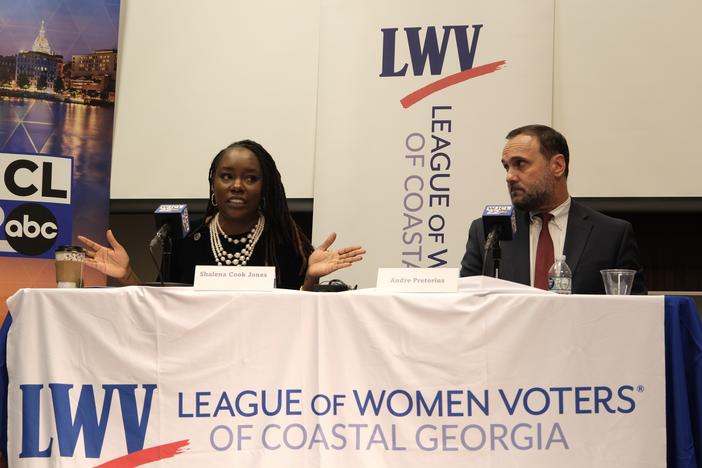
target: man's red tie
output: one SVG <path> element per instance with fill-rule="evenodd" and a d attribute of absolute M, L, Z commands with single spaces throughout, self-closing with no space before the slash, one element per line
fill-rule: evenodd
<path fill-rule="evenodd" d="M 542 220 L 542 226 L 538 241 L 536 253 L 534 280 L 534 287 L 547 290 L 548 288 L 548 272 L 554 261 L 554 249 L 552 239 L 549 230 L 549 223 L 553 216 L 551 213 L 542 213 L 535 215 Z"/>

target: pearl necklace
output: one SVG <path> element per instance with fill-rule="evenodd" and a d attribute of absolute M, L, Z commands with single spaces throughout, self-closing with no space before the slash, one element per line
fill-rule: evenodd
<path fill-rule="evenodd" d="M 211 249 L 216 262 L 220 266 L 225 265 L 246 266 L 261 235 L 265 224 L 265 217 L 260 213 L 257 223 L 248 234 L 239 238 L 233 238 L 229 236 L 224 232 L 219 223 L 219 213 L 217 213 L 211 221 L 209 225 Z M 220 235 L 230 244 L 238 245 L 242 243 L 243 247 L 241 251 L 233 253 L 229 252 L 223 247 Z"/>

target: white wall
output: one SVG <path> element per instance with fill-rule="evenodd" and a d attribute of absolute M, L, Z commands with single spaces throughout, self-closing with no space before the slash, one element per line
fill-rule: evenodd
<path fill-rule="evenodd" d="M 200 2 L 189 0 L 123 0 L 120 31 L 118 82 L 111 192 L 111 198 L 207 198 L 207 173 L 211 159 L 220 149 L 237 140 L 251 138 L 263 144 L 277 161 L 289 197 L 312 197 L 312 187 L 316 107 L 319 0 L 269 1 L 208 0 Z"/>
<path fill-rule="evenodd" d="M 702 126 L 702 54 L 699 49 L 702 39 L 699 21 L 702 16 L 702 2 L 695 0 L 658 1 L 654 0 L 558 0 L 556 9 L 553 123 L 568 139 L 572 156 L 570 183 L 571 194 L 578 196 L 643 196 L 652 197 L 675 196 L 702 196 L 702 152 L 698 134 Z"/>
<path fill-rule="evenodd" d="M 249 137 L 261 141 L 277 159 L 289 197 L 313 197 L 320 0 L 244 2 L 240 0 L 123 0 L 111 197 L 116 198 L 203 198 L 207 195 L 206 171 L 215 152 L 234 140 Z M 552 123 L 569 139 L 572 155 L 571 192 L 577 196 L 702 196 L 698 175 L 702 172 L 702 154 L 695 134 L 702 125 L 702 55 L 698 49 L 702 33 L 696 22 L 702 17 L 702 2 L 694 0 L 663 2 L 656 0 L 556 0 Z M 485 177 L 481 182 L 487 188 L 504 182 Z M 466 2 L 466 13 L 469 17 L 470 2 Z"/>

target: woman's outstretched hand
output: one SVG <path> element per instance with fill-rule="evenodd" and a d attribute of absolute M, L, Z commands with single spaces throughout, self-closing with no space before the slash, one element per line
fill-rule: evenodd
<path fill-rule="evenodd" d="M 349 246 L 336 250 L 328 250 L 336 238 L 336 233 L 331 233 L 312 253 L 309 257 L 307 271 L 303 287 L 304 290 L 309 290 L 313 284 L 316 284 L 321 277 L 334 272 L 340 269 L 350 267 L 354 263 L 363 259 L 362 255 L 367 252 L 360 246 Z"/>
<path fill-rule="evenodd" d="M 85 264 L 109 276 L 117 279 L 123 284 L 138 284 L 139 280 L 135 273 L 131 269 L 129 256 L 125 249 L 115 238 L 111 230 L 107 230 L 106 238 L 111 247 L 104 246 L 86 237 L 78 235 L 78 239 L 87 247 L 86 254 Z"/>

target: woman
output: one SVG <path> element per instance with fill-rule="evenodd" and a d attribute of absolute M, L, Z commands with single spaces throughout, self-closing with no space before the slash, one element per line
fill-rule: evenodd
<path fill-rule="evenodd" d="M 276 286 L 280 288 L 309 290 L 321 277 L 361 260 L 365 250 L 358 246 L 345 247 L 336 251 L 328 249 L 337 236 L 333 233 L 315 250 L 290 215 L 280 174 L 271 155 L 259 144 L 250 140 L 244 140 L 232 144 L 217 154 L 211 164 L 208 177 L 210 195 L 203 223 L 184 239 L 174 242 L 169 281 L 193 284 L 195 265 L 276 266 Z M 107 238 L 111 249 L 82 236 L 78 239 L 88 247 L 86 264 L 118 280 L 124 285 L 141 283 L 131 268 L 128 254 L 108 229 Z"/>

